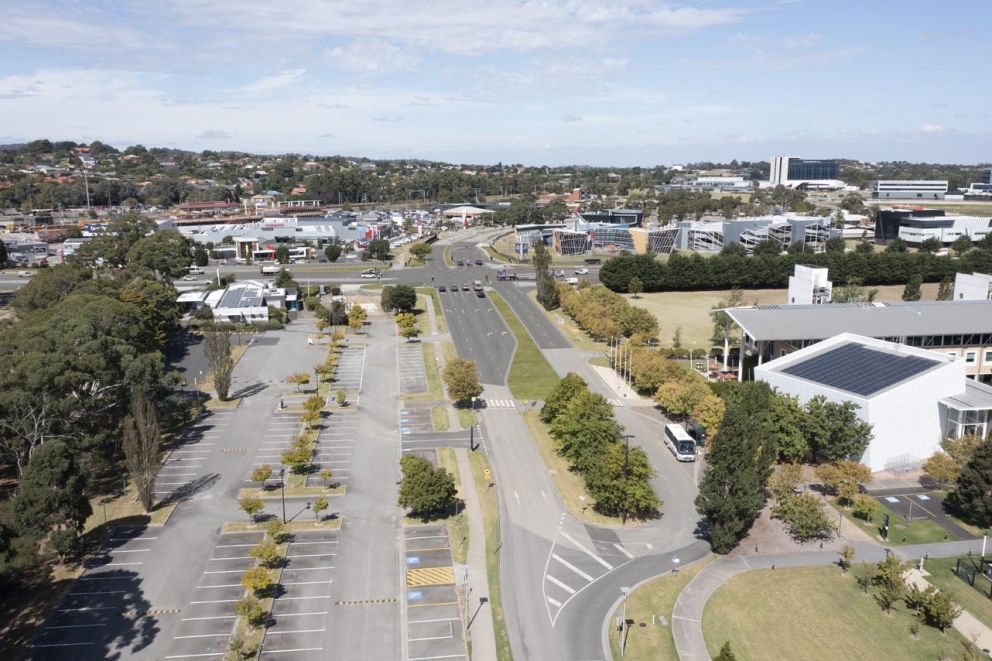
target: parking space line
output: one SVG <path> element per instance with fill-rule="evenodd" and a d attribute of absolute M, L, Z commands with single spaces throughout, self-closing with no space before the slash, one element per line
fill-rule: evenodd
<path fill-rule="evenodd" d="M 238 573 L 242 573 L 246 570 L 216 570 L 212 571 L 208 571 L 202 572 L 205 574 L 215 574 Z"/>
<path fill-rule="evenodd" d="M 308 629 L 306 630 L 297 630 L 275 631 L 270 630 L 266 632 L 266 636 L 287 634 L 302 633 L 319 632 L 323 632 L 327 629 Z"/>
<path fill-rule="evenodd" d="M 276 601 L 302 600 L 317 599 L 327 599 L 331 598 L 331 595 L 320 595 L 318 596 L 289 597 L 277 597 Z"/>
<path fill-rule="evenodd" d="M 327 544 L 336 544 L 340 543 L 336 540 L 332 540 L 328 541 L 324 541 L 304 542 L 295 542 L 297 541 L 292 542 L 292 546 L 310 545 Z"/>
<path fill-rule="evenodd" d="M 186 618 L 182 618 L 183 621 L 192 621 L 207 620 L 230 619 L 235 619 L 239 616 L 235 615 L 229 615 L 231 616 L 224 615 L 226 616 L 210 616 L 200 617 Z"/>
<path fill-rule="evenodd" d="M 249 556 L 235 556 L 237 557 L 219 558 L 211 558 L 207 561 L 221 561 L 233 560 L 250 559 L 253 557 Z"/>
<path fill-rule="evenodd" d="M 549 574 L 545 576 L 547 580 L 552 583 L 571 594 L 575 594 L 575 590 L 563 582 L 553 576 Z"/>
<path fill-rule="evenodd" d="M 259 653 L 260 656 L 265 654 L 286 653 L 290 653 L 312 651 L 321 651 L 324 649 L 321 647 L 317 648 L 300 648 L 280 650 L 263 650 Z"/>
<path fill-rule="evenodd" d="M 635 557 L 630 552 L 621 545 L 615 543 L 611 545 L 630 559 L 632 559 Z"/>
<path fill-rule="evenodd" d="M 179 659 L 188 658 L 207 657 L 211 657 L 224 656 L 227 652 L 221 652 L 219 653 L 205 653 L 197 654 L 177 655 L 173 655 L 162 657 L 165 659 Z"/>
<path fill-rule="evenodd" d="M 462 658 L 466 658 L 466 654 L 453 654 L 451 655 L 436 656 L 426 657 L 418 657 L 410 658 L 409 661 L 428 661 L 440 659 Z"/>
<path fill-rule="evenodd" d="M 288 558 L 295 558 L 316 557 L 335 556 L 335 553 L 319 553 L 317 554 L 312 554 L 290 555 L 285 556 Z"/>
<path fill-rule="evenodd" d="M 418 638 L 408 638 L 408 642 L 415 642 L 435 640 L 445 640 L 454 638 L 453 633 L 452 634 L 445 636 L 424 637 Z"/>
<path fill-rule="evenodd" d="M 561 608 L 562 607 L 562 603 L 550 597 L 546 597 L 548 602 L 557 607 L 557 608 Z"/>
<path fill-rule="evenodd" d="M 279 617 L 304 616 L 315 615 L 324 615 L 328 614 L 328 611 L 323 611 L 321 612 L 312 612 L 290 613 L 283 613 L 275 614 Z"/>
<path fill-rule="evenodd" d="M 204 638 L 211 637 L 226 637 L 230 636 L 230 633 L 219 633 L 215 634 L 198 634 L 194 635 L 174 636 L 173 638 L 174 640 L 185 639 Z"/>
<path fill-rule="evenodd" d="M 85 628 L 102 627 L 106 626 L 106 623 L 96 623 L 92 624 L 87 624 L 65 625 L 56 625 L 43 627 L 46 629 L 60 629 L 81 628 Z"/>
<path fill-rule="evenodd" d="M 590 582 L 594 580 L 593 577 L 583 571 L 574 565 L 570 563 L 557 554 L 552 553 L 552 558 L 553 558 L 566 567 L 570 569 Z"/>
<path fill-rule="evenodd" d="M 226 600 L 214 600 L 198 601 L 194 601 L 188 602 L 191 604 L 200 604 L 223 603 L 234 603 L 240 600 L 236 599 L 228 599 Z"/>
<path fill-rule="evenodd" d="M 295 582 L 286 582 L 280 581 L 280 585 L 297 585 L 320 584 L 330 584 L 334 581 L 330 580 L 324 581 L 317 581 Z"/>
<path fill-rule="evenodd" d="M 284 568 L 284 573 L 287 571 L 313 571 L 325 569 L 334 569 L 334 566 L 321 566 L 323 567 L 303 568 L 296 568 L 288 567 Z"/>
<path fill-rule="evenodd" d="M 568 534 L 562 531 L 561 535 L 570 541 L 580 550 L 601 564 L 608 570 L 612 570 L 613 566 L 603 559 L 598 555 L 584 546 Z"/>
<path fill-rule="evenodd" d="M 461 617 L 453 617 L 449 618 L 441 618 L 422 620 L 411 620 L 407 623 L 409 624 L 434 623 L 440 622 L 455 621 L 460 621 Z"/>
<path fill-rule="evenodd" d="M 235 587 L 243 587 L 240 583 L 238 584 L 228 584 L 212 586 L 208 585 L 202 585 L 196 586 L 196 589 L 213 589 Z"/>

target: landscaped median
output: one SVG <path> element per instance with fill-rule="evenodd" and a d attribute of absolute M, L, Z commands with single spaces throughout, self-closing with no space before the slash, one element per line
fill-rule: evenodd
<path fill-rule="evenodd" d="M 496 291 L 490 291 L 488 295 L 516 339 L 516 346 L 507 381 L 507 385 L 515 398 L 525 400 L 542 400 L 558 382 L 559 378 L 525 328 L 505 300 Z"/>

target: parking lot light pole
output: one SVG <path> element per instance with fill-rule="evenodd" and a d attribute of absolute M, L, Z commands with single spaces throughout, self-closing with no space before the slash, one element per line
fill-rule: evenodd
<path fill-rule="evenodd" d="M 282 520 L 283 524 L 286 524 L 285 492 L 285 481 L 284 477 L 285 473 L 285 468 L 280 468 L 280 474 L 281 484 L 280 482 L 281 490 L 282 512 Z"/>
<path fill-rule="evenodd" d="M 623 598 L 622 619 L 622 623 L 620 629 L 621 641 L 620 639 L 621 653 L 622 658 L 625 652 L 626 632 L 627 622 L 626 613 L 627 597 L 630 591 L 630 587 L 621 587 L 621 591 Z"/>

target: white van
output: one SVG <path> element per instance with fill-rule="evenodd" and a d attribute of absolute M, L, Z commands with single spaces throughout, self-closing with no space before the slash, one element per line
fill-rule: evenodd
<path fill-rule="evenodd" d="M 192 275 L 196 275 L 203 274 L 204 270 L 200 267 L 194 265 L 187 268 L 188 273 Z"/>

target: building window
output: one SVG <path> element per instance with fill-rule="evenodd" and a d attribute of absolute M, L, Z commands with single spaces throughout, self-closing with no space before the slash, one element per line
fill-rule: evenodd
<path fill-rule="evenodd" d="M 988 363 L 992 363 L 992 351 L 985 351 L 984 358 L 984 362 Z"/>
<path fill-rule="evenodd" d="M 977 358 L 977 352 L 973 351 L 968 351 L 965 355 L 965 362 L 969 364 L 975 363 Z"/>

